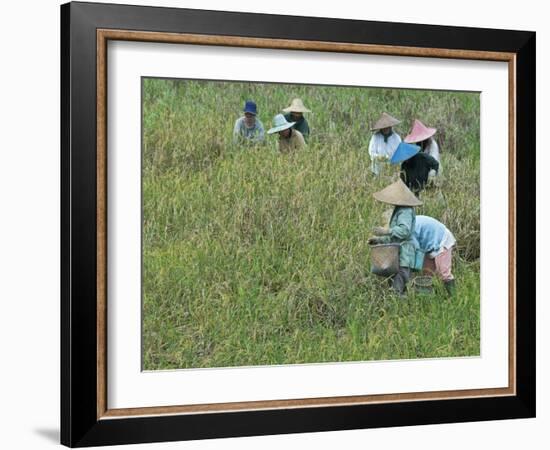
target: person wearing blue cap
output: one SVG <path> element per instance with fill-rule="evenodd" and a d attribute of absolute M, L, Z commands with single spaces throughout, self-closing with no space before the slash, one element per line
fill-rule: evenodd
<path fill-rule="evenodd" d="M 437 160 L 428 154 L 420 151 L 420 147 L 409 143 L 401 142 L 398 146 L 390 160 L 391 164 L 397 164 L 401 163 L 401 179 L 417 197 L 426 185 L 428 181 L 430 172 L 433 170 L 437 173 L 439 169 L 439 164 Z"/>
<path fill-rule="evenodd" d="M 257 117 L 257 107 L 256 103 L 250 100 L 246 100 L 243 112 L 243 116 L 236 120 L 233 132 L 233 138 L 234 142 L 241 142 L 262 143 L 265 138 L 265 133 L 263 124 Z"/>

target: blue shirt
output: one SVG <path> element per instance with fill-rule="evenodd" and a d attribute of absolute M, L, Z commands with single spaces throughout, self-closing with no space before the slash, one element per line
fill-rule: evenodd
<path fill-rule="evenodd" d="M 439 252 L 448 230 L 445 225 L 433 218 L 428 216 L 417 215 L 414 234 L 417 241 L 418 241 L 419 247 L 424 253 L 429 254 L 435 252 Z"/>

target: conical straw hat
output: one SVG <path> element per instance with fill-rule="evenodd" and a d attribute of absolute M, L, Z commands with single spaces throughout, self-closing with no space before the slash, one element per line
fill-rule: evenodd
<path fill-rule="evenodd" d="M 392 127 L 400 123 L 400 121 L 392 116 L 384 112 L 383 112 L 379 119 L 376 122 L 371 129 L 371 131 L 374 131 L 379 130 L 385 128 Z"/>
<path fill-rule="evenodd" d="M 409 144 L 404 142 L 400 142 L 390 160 L 390 164 L 398 164 L 411 158 L 415 155 L 420 152 L 420 147 L 417 145 Z"/>
<path fill-rule="evenodd" d="M 288 107 L 283 109 L 283 112 L 298 112 L 302 113 L 307 112 L 311 112 L 310 110 L 305 107 L 301 99 L 299 98 L 294 98 L 291 103 L 292 104 Z"/>
<path fill-rule="evenodd" d="M 373 194 L 374 198 L 379 201 L 396 206 L 419 206 L 423 204 L 408 188 L 400 178 L 399 180 L 393 183 L 382 190 Z"/>
<path fill-rule="evenodd" d="M 435 128 L 426 127 L 422 122 L 417 119 L 415 119 L 410 133 L 405 137 L 404 141 L 407 143 L 414 143 L 421 142 L 425 140 L 434 135 L 438 130 Z"/>

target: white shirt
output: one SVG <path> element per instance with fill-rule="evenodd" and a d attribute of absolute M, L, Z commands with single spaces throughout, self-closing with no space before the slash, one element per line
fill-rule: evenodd
<path fill-rule="evenodd" d="M 436 175 L 437 174 L 441 175 L 442 171 L 442 168 L 440 160 L 439 148 L 437 142 L 432 138 L 430 138 L 429 142 L 425 149 L 424 148 L 424 153 L 425 153 L 431 156 L 439 162 L 439 167 L 438 172 L 432 169 L 429 174 L 430 178 Z"/>
<path fill-rule="evenodd" d="M 438 251 L 431 252 L 428 256 L 431 258 L 434 258 L 440 254 L 445 250 L 450 248 L 456 245 L 456 240 L 454 236 L 449 229 L 446 229 L 446 230 Z"/>
<path fill-rule="evenodd" d="M 371 171 L 377 175 L 380 173 L 381 162 L 376 160 L 377 157 L 384 157 L 390 160 L 401 141 L 401 137 L 397 133 L 393 132 L 387 139 L 387 142 L 384 142 L 384 135 L 379 131 L 372 135 L 371 139 L 370 139 L 368 151 L 371 159 Z"/>

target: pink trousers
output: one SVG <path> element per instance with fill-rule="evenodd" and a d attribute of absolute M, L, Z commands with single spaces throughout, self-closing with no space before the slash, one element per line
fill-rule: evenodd
<path fill-rule="evenodd" d="M 427 254 L 424 259 L 423 269 L 424 273 L 431 274 L 435 274 L 440 277 L 444 281 L 449 281 L 455 279 L 451 272 L 452 264 L 452 247 L 445 250 L 434 258 L 429 258 Z"/>

